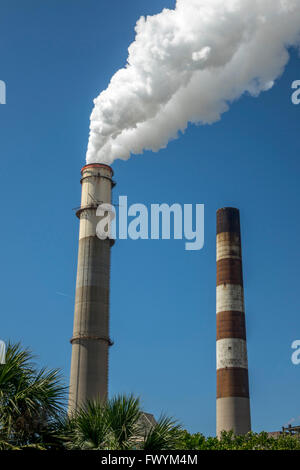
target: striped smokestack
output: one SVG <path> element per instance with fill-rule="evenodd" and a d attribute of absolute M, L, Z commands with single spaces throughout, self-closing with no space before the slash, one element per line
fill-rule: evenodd
<path fill-rule="evenodd" d="M 99 239 L 96 234 L 96 227 L 101 218 L 96 215 L 97 207 L 102 203 L 111 203 L 111 191 L 114 184 L 112 180 L 113 172 L 110 166 L 101 164 L 90 164 L 83 167 L 81 180 L 82 188 L 81 206 L 77 213 L 80 222 L 78 260 L 75 305 L 73 336 L 71 340 L 72 346 L 72 354 L 69 399 L 69 412 L 77 408 L 89 399 L 106 399 L 108 392 L 108 350 L 111 343 L 109 336 L 109 295 L 110 273 L 110 254 L 111 240 L 107 238 L 103 240 Z"/>
<path fill-rule="evenodd" d="M 238 209 L 230 208 L 224 208 L 217 211 L 217 285 L 216 294 L 217 306 L 216 310 L 217 316 L 217 435 L 220 436 L 221 432 L 233 430 L 236 435 L 243 435 L 251 430 L 247 351 L 245 320 L 243 282 L 240 225 L 240 218 Z"/>

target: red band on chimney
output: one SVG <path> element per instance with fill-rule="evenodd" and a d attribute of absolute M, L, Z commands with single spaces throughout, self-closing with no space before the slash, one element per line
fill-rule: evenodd
<path fill-rule="evenodd" d="M 113 176 L 114 173 L 112 168 L 108 165 L 104 164 L 95 163 L 93 164 L 89 164 L 85 165 L 81 170 L 81 172 L 82 174 L 84 170 L 90 167 L 95 167 L 106 168 L 110 170 Z"/>

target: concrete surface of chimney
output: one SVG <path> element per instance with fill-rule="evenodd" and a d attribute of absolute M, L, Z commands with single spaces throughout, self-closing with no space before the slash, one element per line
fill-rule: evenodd
<path fill-rule="evenodd" d="M 90 164 L 83 167 L 81 181 L 82 187 L 81 208 L 76 212 L 80 220 L 78 260 L 75 303 L 73 336 L 71 340 L 72 346 L 72 353 L 69 398 L 69 412 L 76 409 L 88 399 L 106 399 L 108 394 L 108 351 L 111 344 L 109 336 L 109 299 L 110 277 L 110 251 L 111 239 L 100 240 L 96 234 L 96 226 L 100 219 L 96 214 L 97 207 L 102 203 L 111 203 L 111 191 L 114 184 L 112 180 L 113 172 L 110 166 L 101 164 Z"/>
<path fill-rule="evenodd" d="M 217 287 L 216 300 L 217 306 L 216 310 L 217 316 L 217 433 L 218 437 L 223 430 L 228 431 L 233 430 L 236 435 L 243 435 L 251 430 L 247 351 L 243 284 L 240 221 L 239 210 L 232 208 L 224 208 L 217 211 Z"/>

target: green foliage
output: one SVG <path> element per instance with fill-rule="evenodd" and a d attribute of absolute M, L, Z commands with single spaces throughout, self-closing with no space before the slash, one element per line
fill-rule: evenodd
<path fill-rule="evenodd" d="M 89 401 L 71 416 L 67 416 L 65 409 L 66 395 L 67 388 L 61 385 L 61 378 L 58 370 L 37 369 L 33 362 L 33 355 L 29 350 L 21 348 L 19 344 L 14 345 L 9 344 L 7 349 L 6 364 L 0 366 L 0 450 L 8 450 L 33 449 L 39 450 L 60 449 L 77 449 L 92 450 L 103 449 L 120 450 L 144 448 L 148 450 L 157 450 L 170 449 L 178 443 L 179 427 L 170 418 L 162 417 L 156 425 L 146 430 L 141 424 L 142 412 L 139 399 L 133 396 L 120 395 L 104 402 L 96 401 Z"/>
<path fill-rule="evenodd" d="M 300 450 L 300 437 L 288 435 L 281 435 L 276 438 L 270 437 L 265 433 L 256 434 L 251 432 L 244 436 L 236 436 L 231 432 L 223 432 L 220 438 L 212 437 L 204 437 L 201 433 L 191 434 L 184 430 L 172 419 L 162 415 L 157 423 L 147 428 L 143 425 L 142 412 L 139 399 L 133 396 L 119 395 L 107 401 L 89 401 L 71 416 L 66 416 L 65 405 L 67 388 L 63 386 L 58 370 L 37 369 L 34 364 L 32 353 L 18 344 L 8 344 L 6 364 L 0 365 L 0 450 L 25 450 L 74 449 L 91 450 L 108 449 L 112 450 L 143 449 L 148 451 L 177 450 Z"/>
<path fill-rule="evenodd" d="M 50 448 L 58 445 L 57 428 L 57 421 L 64 408 L 66 389 L 61 383 L 61 378 L 58 370 L 36 369 L 33 360 L 33 355 L 29 350 L 21 348 L 19 344 L 9 344 L 7 349 L 6 364 L 0 364 L 0 448 L 7 449 L 28 448 Z"/>
<path fill-rule="evenodd" d="M 181 431 L 181 441 L 180 448 L 186 450 L 300 450 L 300 440 L 296 436 L 282 435 L 276 438 L 268 436 L 267 432 L 257 433 L 249 432 L 246 436 L 236 436 L 231 432 L 223 432 L 220 438 L 214 437 L 209 437 L 205 438 L 201 433 L 194 434 L 190 434 L 186 431 Z"/>
<path fill-rule="evenodd" d="M 171 450 L 177 448 L 177 446 L 180 446 L 181 439 L 181 435 L 180 426 L 173 420 L 165 416 L 161 416 L 157 423 L 151 428 L 145 436 L 143 441 L 141 445 L 141 449 L 149 451 Z"/>
<path fill-rule="evenodd" d="M 89 401 L 71 416 L 67 425 L 72 432 L 67 432 L 69 439 L 67 443 L 67 448 L 87 450 L 92 449 L 115 449 L 122 450 L 131 448 L 134 443 L 138 428 L 138 423 L 141 413 L 139 405 L 139 399 L 135 398 L 131 395 L 128 397 L 120 395 L 112 399 L 104 402 L 98 401 Z"/>
<path fill-rule="evenodd" d="M 92 402 L 88 402 L 85 407 L 82 408 L 75 413 L 69 420 L 67 418 L 63 432 L 67 439 L 66 446 L 68 449 L 95 450 L 108 448 L 112 440 L 112 435 L 109 426 L 107 411 L 106 407 L 100 403 Z"/>
<path fill-rule="evenodd" d="M 162 416 L 156 424 L 148 429 L 141 425 L 141 419 L 142 413 L 139 400 L 132 395 L 119 395 L 105 402 L 95 401 L 91 401 L 74 413 L 69 419 L 67 425 L 71 431 L 65 431 L 64 434 L 68 435 L 69 439 L 66 445 L 67 449 L 79 449 L 83 450 L 96 449 L 124 450 L 135 449 L 142 449 L 155 451 L 172 449 L 180 442 L 179 427 L 174 421 L 167 417 Z"/>
<path fill-rule="evenodd" d="M 135 440 L 138 433 L 139 426 L 138 425 L 141 417 L 140 400 L 132 395 L 127 396 L 125 395 L 118 395 L 107 402 L 106 406 L 109 423 L 114 439 L 116 445 L 119 450 L 123 450 L 131 448 Z"/>

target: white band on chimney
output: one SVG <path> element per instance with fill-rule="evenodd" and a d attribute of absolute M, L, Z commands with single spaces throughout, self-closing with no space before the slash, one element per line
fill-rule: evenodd
<path fill-rule="evenodd" d="M 216 345 L 217 353 L 217 369 L 227 368 L 232 367 L 248 368 L 247 351 L 246 341 L 242 339 L 234 338 L 229 338 L 225 339 L 217 340 L 217 347 Z"/>
<path fill-rule="evenodd" d="M 216 292 L 217 308 L 217 313 L 227 311 L 233 311 L 244 312 L 244 302 L 243 287 L 239 285 L 229 284 L 224 284 L 217 286 Z"/>
<path fill-rule="evenodd" d="M 218 234 L 217 235 L 217 247 L 216 245 L 217 253 L 217 261 L 228 258 L 235 259 L 241 259 L 241 251 L 240 240 L 239 235 L 228 232 L 223 232 Z"/>

